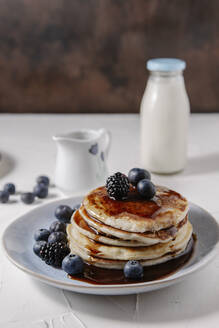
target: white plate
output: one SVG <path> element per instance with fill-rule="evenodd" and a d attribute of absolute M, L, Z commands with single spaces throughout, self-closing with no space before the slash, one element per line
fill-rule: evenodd
<path fill-rule="evenodd" d="M 178 271 L 167 277 L 162 279 L 148 282 L 142 282 L 134 284 L 114 285 L 95 285 L 75 280 L 69 279 L 64 271 L 48 266 L 35 255 L 32 249 L 34 242 L 33 236 L 36 229 L 41 228 L 48 228 L 52 221 L 54 221 L 54 212 L 57 206 L 61 204 L 65 204 L 73 207 L 75 205 L 81 202 L 82 198 L 78 197 L 70 198 L 58 200 L 36 208 L 24 215 L 18 218 L 7 227 L 3 235 L 3 246 L 10 261 L 20 269 L 32 276 L 46 283 L 56 287 L 82 293 L 105 295 L 120 295 L 146 292 L 166 287 L 178 282 L 198 270 L 209 262 L 213 257 L 216 252 L 216 248 L 219 238 L 219 232 L 218 225 L 214 218 L 206 211 L 194 204 L 190 204 L 189 216 L 198 239 L 195 246 L 195 250 L 189 262 Z"/>

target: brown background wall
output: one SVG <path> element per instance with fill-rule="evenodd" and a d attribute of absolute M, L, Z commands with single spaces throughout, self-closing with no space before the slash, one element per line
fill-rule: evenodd
<path fill-rule="evenodd" d="M 193 111 L 219 111 L 219 39 L 218 35 L 219 27 L 219 1 L 215 0 L 54 0 L 0 0 L 0 112 L 138 112 L 140 101 L 145 85 L 147 77 L 145 63 L 148 58 L 155 57 L 178 57 L 187 60 L 187 69 L 185 73 L 186 83 L 190 97 Z"/>

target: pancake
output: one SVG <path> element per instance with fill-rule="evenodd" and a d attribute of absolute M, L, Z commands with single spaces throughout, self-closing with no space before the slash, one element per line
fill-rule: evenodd
<path fill-rule="evenodd" d="M 159 186 L 156 186 L 156 194 L 153 199 L 149 201 L 142 198 L 133 187 L 127 200 L 118 201 L 109 198 L 105 187 L 100 187 L 90 192 L 84 199 L 83 204 L 89 216 L 96 219 L 105 224 L 114 228 L 136 233 L 137 232 L 143 233 L 148 231 L 152 232 L 157 231 L 178 225 L 185 217 L 188 211 L 188 203 L 186 199 L 178 193 L 167 188 Z"/>
<path fill-rule="evenodd" d="M 121 201 L 110 199 L 108 195 L 105 187 L 100 187 L 90 192 L 84 199 L 83 203 L 78 210 L 75 211 L 71 219 L 71 223 L 67 227 L 67 233 L 71 252 L 79 255 L 87 263 L 99 267 L 110 269 L 123 269 L 124 265 L 130 260 L 137 260 L 144 266 L 149 266 L 163 263 L 182 255 L 187 248 L 190 240 L 192 240 L 192 226 L 188 219 L 188 203 L 186 199 L 178 193 L 164 187 L 156 186 L 156 196 L 151 200 L 145 200 L 137 193 L 136 189 L 132 187 L 127 200 Z"/>
<path fill-rule="evenodd" d="M 141 233 L 137 233 L 126 231 L 112 227 L 101 222 L 100 221 L 89 216 L 84 207 L 85 206 L 81 206 L 79 210 L 81 216 L 86 222 L 90 228 L 92 228 L 100 234 L 104 234 L 112 238 L 116 238 L 121 240 L 130 241 L 135 245 L 138 245 L 132 242 L 137 242 L 141 245 L 151 245 L 159 243 L 167 242 L 173 239 L 180 228 L 186 223 L 188 218 L 187 216 L 181 221 L 179 223 L 176 227 L 172 226 L 170 228 L 164 229 L 158 231 Z M 72 217 L 72 222 L 74 221 L 74 217 Z M 91 235 L 87 237 L 89 237 L 92 239 Z M 115 244 L 117 243 L 112 243 Z"/>
<path fill-rule="evenodd" d="M 89 255 L 84 251 L 84 249 L 79 247 L 76 242 L 71 242 L 70 246 L 71 252 L 71 253 L 76 254 L 77 254 L 87 263 L 97 267 L 108 269 L 112 269 L 119 270 L 123 269 L 127 261 L 116 260 L 104 259 Z M 141 260 L 139 261 L 143 267 L 145 267 L 159 264 L 167 262 L 173 259 L 175 259 L 181 256 L 187 247 L 187 245 L 186 244 L 185 248 L 174 252 L 171 252 L 159 258 L 154 259 L 150 260 Z"/>
<path fill-rule="evenodd" d="M 70 248 L 75 244 L 86 253 L 90 256 L 100 258 L 114 260 L 121 260 L 125 261 L 132 260 L 151 260 L 156 259 L 162 257 L 171 252 L 175 252 L 182 251 L 187 245 L 191 237 L 192 233 L 192 224 L 188 221 L 177 234 L 175 238 L 169 242 L 155 245 L 151 246 L 139 247 L 131 248 L 133 247 L 120 246 L 111 246 L 99 243 L 95 241 L 80 233 L 74 226 L 68 225 L 67 230 L 68 237 L 70 242 Z"/>
<path fill-rule="evenodd" d="M 80 214 L 80 212 L 76 210 L 73 217 L 71 222 L 72 222 L 70 229 L 76 229 L 82 234 L 95 241 L 105 244 L 117 246 L 121 246 L 136 247 L 143 246 L 146 244 L 136 241 L 132 240 L 132 241 L 127 240 L 123 240 L 116 237 L 104 234 L 98 231 L 94 228 L 90 227 Z M 70 234 L 71 236 L 71 231 Z"/>

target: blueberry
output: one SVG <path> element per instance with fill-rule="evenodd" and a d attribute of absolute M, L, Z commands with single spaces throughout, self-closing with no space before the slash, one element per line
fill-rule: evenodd
<path fill-rule="evenodd" d="M 21 194 L 21 198 L 22 202 L 24 202 L 26 204 L 30 204 L 34 202 L 35 197 L 34 193 L 30 192 L 25 192 L 27 193 L 23 193 Z"/>
<path fill-rule="evenodd" d="M 46 198 L 48 195 L 48 188 L 45 184 L 41 183 L 35 186 L 33 191 L 36 197 L 37 196 L 39 198 Z"/>
<path fill-rule="evenodd" d="M 60 232 L 60 231 L 58 232 L 53 232 L 49 235 L 48 239 L 48 243 L 63 242 L 67 243 L 67 237 L 65 233 L 64 232 Z"/>
<path fill-rule="evenodd" d="M 40 251 L 41 247 L 47 244 L 46 242 L 47 241 L 42 240 L 38 241 L 34 244 L 33 249 L 33 250 L 36 255 L 40 256 Z"/>
<path fill-rule="evenodd" d="M 128 176 L 129 182 L 134 186 L 135 186 L 139 183 L 138 182 L 144 179 L 152 180 L 151 179 L 151 174 L 147 170 L 138 168 L 134 168 L 129 171 Z"/>
<path fill-rule="evenodd" d="M 66 224 L 62 222 L 58 221 L 54 221 L 50 226 L 49 230 L 51 231 L 49 232 L 61 232 L 66 233 Z"/>
<path fill-rule="evenodd" d="M 142 179 L 144 180 L 139 181 L 137 185 L 137 190 L 141 196 L 142 196 L 146 199 L 149 200 L 153 198 L 156 192 L 156 189 L 154 185 L 151 181 L 147 179 Z"/>
<path fill-rule="evenodd" d="M 38 241 L 42 240 L 47 241 L 50 234 L 50 231 L 46 229 L 39 229 L 35 232 L 34 237 L 34 238 L 37 242 Z"/>
<path fill-rule="evenodd" d="M 127 279 L 129 279 L 140 280 L 143 276 L 143 268 L 139 261 L 131 260 L 127 262 L 124 267 L 124 274 Z"/>
<path fill-rule="evenodd" d="M 66 205 L 61 205 L 57 207 L 55 211 L 55 215 L 57 219 L 61 222 L 66 223 L 70 223 L 70 220 L 73 213 L 75 211 L 73 210 L 68 206 Z"/>
<path fill-rule="evenodd" d="M 46 176 L 39 176 L 37 179 L 37 184 L 43 184 L 48 187 L 50 182 L 49 178 Z"/>
<path fill-rule="evenodd" d="M 71 254 L 69 254 L 63 259 L 62 264 L 62 269 L 67 273 L 71 275 L 77 275 L 83 273 L 84 267 L 84 263 L 81 257 L 77 255 Z"/>
<path fill-rule="evenodd" d="M 9 199 L 9 192 L 4 190 L 2 191 L 0 191 L 0 202 L 3 203 L 7 203 Z"/>
<path fill-rule="evenodd" d="M 6 191 L 10 194 L 15 194 L 16 189 L 14 184 L 12 183 L 8 183 L 4 185 L 4 191 Z"/>

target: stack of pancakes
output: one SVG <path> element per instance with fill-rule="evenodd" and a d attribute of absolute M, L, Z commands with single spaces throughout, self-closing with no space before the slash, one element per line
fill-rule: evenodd
<path fill-rule="evenodd" d="M 105 187 L 99 187 L 88 194 L 85 198 L 80 208 L 73 214 L 71 222 L 67 228 L 70 249 L 72 253 L 80 255 L 86 263 L 99 267 L 110 269 L 122 269 L 128 260 L 138 260 L 144 266 L 148 266 L 162 263 L 174 258 L 178 257 L 183 254 L 192 236 L 192 226 L 188 219 L 188 201 L 178 193 L 164 187 L 156 186 L 156 196 L 150 201 L 142 199 L 133 187 L 127 200 L 120 201 L 109 198 Z"/>

